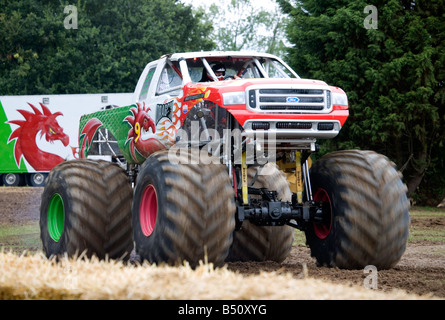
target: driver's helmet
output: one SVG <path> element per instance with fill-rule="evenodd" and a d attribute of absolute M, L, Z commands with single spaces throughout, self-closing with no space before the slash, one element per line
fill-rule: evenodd
<path fill-rule="evenodd" d="M 213 63 L 210 65 L 217 78 L 219 81 L 223 80 L 226 72 L 226 68 L 225 68 L 224 64 L 220 63 Z M 211 78 L 210 76 L 209 74 L 209 78 Z"/>

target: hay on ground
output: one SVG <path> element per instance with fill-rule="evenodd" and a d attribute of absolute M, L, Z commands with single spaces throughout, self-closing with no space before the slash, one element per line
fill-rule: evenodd
<path fill-rule="evenodd" d="M 188 300 L 201 299 L 226 299 L 230 300 L 247 299 L 268 300 L 297 299 L 429 299 L 397 290 L 387 293 L 358 286 L 348 286 L 310 278 L 297 279 L 289 274 L 281 274 L 274 272 L 263 272 L 257 275 L 243 276 L 224 267 L 215 269 L 210 265 L 202 265 L 194 270 L 187 265 L 175 267 L 144 264 L 140 266 L 129 265 L 118 261 L 100 261 L 96 259 L 72 259 L 64 258 L 59 261 L 49 260 L 41 254 L 25 255 L 19 256 L 12 253 L 0 253 L 0 299 L 166 299 L 184 299 Z"/>

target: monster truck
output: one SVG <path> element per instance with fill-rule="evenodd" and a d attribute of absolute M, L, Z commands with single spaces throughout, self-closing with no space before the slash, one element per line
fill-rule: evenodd
<path fill-rule="evenodd" d="M 282 59 L 269 54 L 233 52 L 192 52 L 166 55 L 146 66 L 135 89 L 132 105 L 100 111 L 82 116 L 79 129 L 80 159 L 63 162 L 50 172 L 42 197 L 40 226 L 44 251 L 48 257 L 66 254 L 72 256 L 84 254 L 101 258 L 126 259 L 132 250 L 144 261 L 173 264 L 187 262 L 194 267 L 202 261 L 219 266 L 228 261 L 283 261 L 291 250 L 295 228 L 305 232 L 307 244 L 319 264 L 342 268 L 361 268 L 371 264 L 380 269 L 395 266 L 405 250 L 408 234 L 409 216 L 405 185 L 394 165 L 384 156 L 372 151 L 352 150 L 335 152 L 323 156 L 312 164 L 311 155 L 318 151 L 317 139 L 331 139 L 337 136 L 348 116 L 348 99 L 343 90 L 320 81 L 300 78 Z M 113 162 L 94 160 L 108 146 Z M 109 137 L 102 145 L 95 145 L 97 134 Z"/>

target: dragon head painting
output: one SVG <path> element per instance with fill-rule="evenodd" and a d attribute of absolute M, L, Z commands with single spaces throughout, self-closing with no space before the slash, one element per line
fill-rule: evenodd
<path fill-rule="evenodd" d="M 128 134 L 127 140 L 130 144 L 130 150 L 133 160 L 137 160 L 136 151 L 144 157 L 145 157 L 158 150 L 164 149 L 166 147 L 155 137 L 156 130 L 156 126 L 154 122 L 148 114 L 149 109 L 139 103 L 130 109 L 132 116 L 127 116 L 124 121 L 127 121 L 131 127 Z"/>
<path fill-rule="evenodd" d="M 19 126 L 11 134 L 7 143 L 15 139 L 14 155 L 17 166 L 20 166 L 20 162 L 23 156 L 29 164 L 37 171 L 48 171 L 58 164 L 65 160 L 62 157 L 48 152 L 43 151 L 37 146 L 36 138 L 45 138 L 47 142 L 52 143 L 60 140 L 65 147 L 69 145 L 69 136 L 64 133 L 63 129 L 56 120 L 57 117 L 64 115 L 60 112 L 52 113 L 44 104 L 40 103 L 42 111 L 28 102 L 33 111 L 21 110 L 17 110 L 24 118 L 24 120 L 13 120 L 5 122 Z"/>

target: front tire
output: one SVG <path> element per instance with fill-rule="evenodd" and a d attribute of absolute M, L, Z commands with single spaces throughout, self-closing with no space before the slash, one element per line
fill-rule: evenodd
<path fill-rule="evenodd" d="M 173 264 L 187 262 L 193 267 L 197 266 L 200 261 L 207 261 L 217 266 L 222 266 L 232 242 L 232 233 L 235 227 L 235 213 L 234 192 L 225 166 L 220 164 L 183 164 L 189 160 L 180 158 L 178 164 L 170 163 L 167 151 L 160 151 L 150 156 L 143 164 L 137 178 L 133 204 L 133 230 L 136 252 L 142 260 L 147 260 L 152 263 L 164 263 Z"/>
<path fill-rule="evenodd" d="M 311 250 L 311 255 L 315 257 L 320 265 L 350 269 L 361 269 L 368 265 L 373 265 L 379 269 L 387 269 L 392 267 L 398 262 L 405 250 L 409 229 L 409 202 L 406 195 L 407 190 L 393 164 L 384 156 L 371 151 L 350 150 L 335 152 L 327 155 L 315 162 L 310 171 L 312 188 L 315 201 L 323 201 L 325 205 L 325 214 L 323 218 L 323 222 L 310 224 L 306 232 L 307 243 Z"/>

